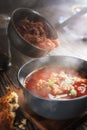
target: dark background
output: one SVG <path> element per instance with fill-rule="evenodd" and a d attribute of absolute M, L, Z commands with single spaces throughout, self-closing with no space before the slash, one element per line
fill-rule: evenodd
<path fill-rule="evenodd" d="M 86 0 L 0 0 L 0 12 L 3 13 L 11 13 L 15 8 L 22 7 L 37 8 L 43 6 L 41 7 L 48 5 L 46 6 L 51 5 L 53 5 L 54 3 L 54 5 L 63 3 L 66 4 L 68 3 L 71 4 L 74 2 L 74 3 L 83 2 L 84 2 L 85 4 Z"/>

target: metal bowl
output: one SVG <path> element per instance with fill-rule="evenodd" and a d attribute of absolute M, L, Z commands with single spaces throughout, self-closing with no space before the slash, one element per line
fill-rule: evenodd
<path fill-rule="evenodd" d="M 19 8 L 13 11 L 11 19 L 8 25 L 8 29 L 7 30 L 9 39 L 12 45 L 16 48 L 21 52 L 26 55 L 32 57 L 40 57 L 46 55 L 49 51 L 45 49 L 40 48 L 36 46 L 35 46 L 29 42 L 28 42 L 21 36 L 17 30 L 16 25 L 15 27 L 15 23 L 16 23 L 20 20 L 26 18 L 24 17 L 29 17 L 27 18 L 31 21 L 40 21 L 46 26 L 48 33 L 48 38 L 51 39 L 58 39 L 58 37 L 57 33 L 55 29 L 44 17 L 40 15 L 41 14 L 31 9 L 27 8 Z"/>
<path fill-rule="evenodd" d="M 42 98 L 38 96 L 33 95 L 30 91 L 25 88 L 24 87 L 24 81 L 26 76 L 33 71 L 47 65 L 60 65 L 66 67 L 77 69 L 80 72 L 85 72 L 86 75 L 85 76 L 87 79 L 87 61 L 85 61 L 81 59 L 73 57 L 67 56 L 45 56 L 47 57 L 39 58 L 38 58 L 34 60 L 28 62 L 21 67 L 18 73 L 18 80 L 20 84 L 20 87 L 23 89 L 25 98 L 27 103 L 27 108 L 29 108 L 33 110 L 34 112 L 43 117 L 50 119 L 62 120 L 74 118 L 80 116 L 86 111 L 87 111 L 87 96 L 83 96 L 76 98 L 64 100 L 54 100 Z"/>

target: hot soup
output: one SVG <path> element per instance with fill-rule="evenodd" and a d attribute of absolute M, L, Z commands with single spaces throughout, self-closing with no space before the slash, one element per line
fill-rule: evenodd
<path fill-rule="evenodd" d="M 53 100 L 56 99 L 69 99 L 79 97 L 87 94 L 87 78 L 83 77 L 78 71 L 73 69 L 74 68 L 68 68 L 64 67 L 66 68 L 59 66 L 55 66 L 56 65 L 52 66 L 47 66 L 34 71 L 25 78 L 24 85 L 30 92 L 36 95 L 44 98 L 53 99 Z"/>

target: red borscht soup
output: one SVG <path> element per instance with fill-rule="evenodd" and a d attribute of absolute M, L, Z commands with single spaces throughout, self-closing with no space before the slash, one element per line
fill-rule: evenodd
<path fill-rule="evenodd" d="M 68 68 L 64 67 L 66 68 L 59 66 L 47 66 L 45 67 L 44 67 L 34 71 L 25 78 L 24 85 L 30 92 L 36 95 L 44 98 L 53 99 L 53 100 L 56 99 L 69 99 L 79 97 L 87 94 L 87 78 L 84 77 L 80 75 L 80 73 L 76 70 L 75 70 L 72 68 Z"/>

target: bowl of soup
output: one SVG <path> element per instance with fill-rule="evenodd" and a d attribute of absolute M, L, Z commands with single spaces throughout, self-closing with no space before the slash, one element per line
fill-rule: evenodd
<path fill-rule="evenodd" d="M 45 17 L 44 17 L 38 12 L 29 8 L 16 8 L 12 13 L 11 18 L 9 22 L 7 30 L 8 34 L 8 37 L 10 41 L 11 45 L 12 45 L 22 53 L 30 57 L 35 57 L 35 58 L 44 56 L 45 55 L 49 53 L 50 51 L 59 46 L 59 43 L 57 31 L 55 29 Z"/>
<path fill-rule="evenodd" d="M 50 119 L 55 119 L 60 120 L 74 118 L 82 115 L 87 109 L 87 65 L 87 61 L 75 57 L 65 56 L 45 56 L 47 57 L 39 58 L 35 59 L 28 62 L 23 65 L 20 69 L 18 73 L 18 80 L 20 84 L 20 87 L 22 87 L 24 91 L 25 98 L 27 103 L 27 107 L 28 107 L 34 111 L 34 112 L 43 117 Z"/>

